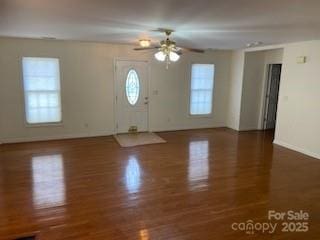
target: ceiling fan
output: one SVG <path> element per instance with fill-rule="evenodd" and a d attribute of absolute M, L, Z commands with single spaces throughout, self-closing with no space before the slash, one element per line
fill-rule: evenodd
<path fill-rule="evenodd" d="M 147 41 L 147 44 L 140 44 L 145 46 L 136 48 L 133 49 L 138 51 L 142 50 L 150 50 L 157 49 L 158 51 L 154 55 L 157 60 L 162 62 L 166 61 L 166 67 L 168 68 L 170 62 L 174 62 L 178 61 L 183 52 L 186 51 L 200 53 L 204 53 L 205 51 L 201 49 L 188 48 L 182 47 L 178 47 L 174 41 L 170 40 L 170 36 L 174 31 L 170 29 L 158 28 L 158 29 L 154 31 L 166 33 L 165 34 L 166 36 L 166 40 L 162 40 L 159 45 L 153 46 L 147 46 L 151 43 L 146 40 L 142 40 L 139 42 L 142 43 L 141 41 Z"/>

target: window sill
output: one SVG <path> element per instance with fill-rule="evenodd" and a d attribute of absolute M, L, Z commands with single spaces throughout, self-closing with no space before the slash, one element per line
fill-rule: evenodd
<path fill-rule="evenodd" d="M 33 128 L 48 127 L 62 127 L 63 125 L 63 123 L 62 122 L 59 122 L 55 123 L 34 123 L 36 124 L 25 123 L 25 126 L 29 128 Z"/>
<path fill-rule="evenodd" d="M 213 114 L 205 114 L 193 115 L 189 113 L 188 117 L 189 115 L 189 118 L 213 118 Z"/>

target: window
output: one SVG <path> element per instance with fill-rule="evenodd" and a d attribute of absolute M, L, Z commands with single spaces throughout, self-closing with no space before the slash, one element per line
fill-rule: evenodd
<path fill-rule="evenodd" d="M 212 101 L 214 81 L 214 64 L 193 64 L 192 67 L 191 79 L 190 98 L 190 115 L 206 115 L 211 114 L 212 110 Z"/>
<path fill-rule="evenodd" d="M 128 102 L 133 106 L 134 105 L 137 103 L 139 96 L 140 89 L 139 78 L 137 73 L 135 70 L 131 69 L 128 73 L 127 75 L 126 84 L 126 94 Z"/>
<path fill-rule="evenodd" d="M 22 61 L 23 69 L 23 78 L 24 86 L 25 104 L 26 120 L 28 124 L 54 123 L 61 122 L 61 111 L 60 88 L 60 83 L 59 60 L 54 58 L 38 58 L 24 57 Z"/>

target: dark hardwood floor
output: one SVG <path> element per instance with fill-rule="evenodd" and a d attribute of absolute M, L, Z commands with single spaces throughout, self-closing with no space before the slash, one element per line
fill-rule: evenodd
<path fill-rule="evenodd" d="M 0 239 L 10 239 L 36 233 L 39 240 L 72 240 L 95 239 L 99 240 L 120 239 L 146 240 L 155 239 L 202 239 L 226 240 L 235 239 L 296 239 L 311 240 L 320 239 L 320 161 L 272 144 L 272 132 L 246 132 L 240 133 L 222 128 L 159 133 L 168 143 L 126 148 L 121 148 L 112 137 L 104 137 L 4 145 L 0 146 Z M 281 232 L 281 221 L 271 221 L 279 224 L 274 234 L 264 233 L 257 230 L 252 234 L 232 229 L 233 223 L 241 223 L 251 219 L 255 223 L 268 222 L 268 210 L 281 212 L 290 210 L 297 211 L 302 210 L 309 213 L 308 232 Z"/>

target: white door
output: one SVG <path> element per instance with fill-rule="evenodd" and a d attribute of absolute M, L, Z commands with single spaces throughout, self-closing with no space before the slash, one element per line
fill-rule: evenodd
<path fill-rule="evenodd" d="M 116 92 L 116 101 L 115 99 L 116 107 L 116 133 L 126 133 L 133 129 L 139 132 L 143 132 L 148 131 L 148 103 L 149 99 L 148 94 L 148 66 L 147 62 L 139 61 L 126 61 L 120 60 L 116 62 L 116 76 L 115 80 Z"/>

